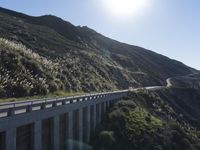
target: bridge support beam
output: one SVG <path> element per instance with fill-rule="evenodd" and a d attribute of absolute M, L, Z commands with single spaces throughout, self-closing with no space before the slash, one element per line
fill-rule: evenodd
<path fill-rule="evenodd" d="M 86 120 L 87 125 L 87 129 L 86 133 L 87 133 L 86 139 L 87 143 L 89 143 L 90 137 L 91 131 L 90 133 L 91 129 L 91 117 L 90 110 L 90 106 L 88 106 L 87 109 L 87 115 L 86 113 L 87 117 L 87 122 Z"/>
<path fill-rule="evenodd" d="M 108 109 L 108 105 L 107 100 L 105 103 L 105 108 L 107 112 Z"/>
<path fill-rule="evenodd" d="M 98 106 L 98 113 L 99 111 L 98 116 L 98 125 L 101 121 L 101 118 L 102 114 L 101 116 L 102 112 L 101 103 L 99 103 Z"/>
<path fill-rule="evenodd" d="M 82 107 L 79 111 L 78 109 L 78 120 L 79 118 L 78 124 L 79 122 L 78 129 L 78 136 L 79 146 L 79 150 L 82 150 L 83 148 L 83 109 Z"/>
<path fill-rule="evenodd" d="M 66 150 L 73 150 L 73 112 L 68 112 L 66 116 L 67 116 L 66 121 L 67 129 L 66 127 L 67 131 L 67 143 Z"/>
<path fill-rule="evenodd" d="M 109 110 L 110 106 L 109 103 L 110 105 L 109 101 L 104 102 L 106 103 L 106 110 Z"/>
<path fill-rule="evenodd" d="M 54 150 L 59 150 L 60 139 L 59 141 L 60 138 L 58 137 L 60 137 L 59 130 L 59 116 L 55 116 L 53 119 L 53 141 L 54 143 L 53 144 Z"/>
<path fill-rule="evenodd" d="M 96 104 L 94 104 L 93 107 L 93 113 L 92 111 L 93 115 L 93 119 L 92 117 L 93 123 L 93 127 L 92 132 L 94 132 L 96 127 L 97 121 L 97 116 L 96 112 L 97 112 Z"/>
<path fill-rule="evenodd" d="M 90 117 L 91 119 L 91 114 L 90 116 L 91 110 L 91 106 L 86 106 L 88 107 L 84 107 L 83 110 L 84 110 L 83 115 L 83 142 L 85 143 L 89 143 L 91 130 L 92 123 Z"/>
<path fill-rule="evenodd" d="M 106 112 L 106 108 L 107 110 L 106 103 L 106 102 L 103 103 L 104 111 L 104 115 Z"/>
<path fill-rule="evenodd" d="M 42 122 L 40 121 L 36 121 L 34 124 L 34 150 L 42 150 Z"/>
<path fill-rule="evenodd" d="M 6 150 L 16 150 L 16 128 L 12 128 L 8 130 L 6 132 Z"/>

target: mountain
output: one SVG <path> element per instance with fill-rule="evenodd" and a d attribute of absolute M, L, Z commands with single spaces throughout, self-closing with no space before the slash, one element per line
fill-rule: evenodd
<path fill-rule="evenodd" d="M 169 79 L 171 82 L 173 86 L 178 87 L 184 87 L 198 89 L 196 90 L 200 89 L 200 76 L 197 72 L 196 74 L 191 74 L 184 76 L 174 77 Z"/>
<path fill-rule="evenodd" d="M 166 79 L 170 77 L 187 75 L 197 71 L 177 61 L 143 48 L 122 43 L 104 36 L 85 26 L 84 27 L 76 26 L 55 16 L 49 15 L 37 17 L 30 16 L 2 8 L 0 8 L 0 64 L 0 97 L 19 97 L 37 95 L 43 95 L 60 90 L 67 91 L 89 92 L 100 91 L 105 91 L 117 89 L 126 89 L 130 87 L 138 87 L 160 85 L 166 85 Z"/>

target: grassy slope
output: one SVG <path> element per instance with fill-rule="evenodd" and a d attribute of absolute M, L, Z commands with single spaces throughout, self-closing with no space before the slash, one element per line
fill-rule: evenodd
<path fill-rule="evenodd" d="M 81 91 L 85 92 L 92 91 L 106 91 L 116 89 L 125 89 L 129 87 L 150 86 L 155 85 L 166 84 L 165 79 L 168 77 L 187 74 L 191 72 L 188 67 L 181 63 L 163 56 L 139 47 L 129 45 L 112 40 L 86 27 L 76 27 L 69 23 L 61 19 L 54 16 L 50 16 L 32 17 L 0 8 L 0 37 L 7 39 L 12 42 L 22 43 L 24 48 L 30 50 L 39 57 L 53 64 L 48 66 L 42 62 L 35 61 L 31 54 L 29 57 L 23 56 L 18 52 L 14 52 L 18 49 L 13 48 L 12 52 L 9 47 L 6 51 L 4 47 L 0 47 L 0 50 L 13 55 L 19 63 L 13 64 L 16 68 L 10 69 L 14 74 L 8 74 L 8 79 L 15 80 L 15 76 L 22 76 L 26 78 L 32 78 L 32 74 L 38 76 L 42 76 L 46 83 L 39 86 L 44 88 L 38 92 L 23 92 L 25 95 L 20 95 L 16 92 L 10 92 L 5 88 L 1 91 L 6 90 L 7 94 L 0 97 L 26 96 L 44 94 L 58 90 L 65 90 L 68 92 L 75 91 Z M 27 68 L 21 62 L 22 57 L 33 62 L 29 67 L 29 69 L 32 73 L 21 75 L 22 68 L 27 72 Z M 7 66 L 1 60 L 1 69 L 8 70 Z M 15 62 L 8 56 L 7 58 L 11 65 Z M 30 84 L 35 84 L 38 78 L 32 79 Z M 51 81 L 53 89 L 48 87 Z M 50 69 L 55 65 L 57 69 Z M 33 90 L 29 85 L 28 89 Z M 8 82 L 5 84 L 13 84 Z M 33 70 L 34 67 L 36 71 Z"/>
<path fill-rule="evenodd" d="M 36 53 L 22 45 L 11 42 L 4 39 L 0 39 L 0 52 L 1 56 L 0 63 L 0 95 L 7 97 L 19 97 L 33 95 L 43 95 L 54 92 L 58 90 L 68 90 L 68 92 L 74 91 L 78 92 L 82 91 L 86 92 L 89 91 L 108 90 L 116 88 L 109 80 L 110 79 L 106 80 L 100 76 L 97 72 L 93 72 L 89 73 L 84 70 L 90 70 L 94 68 L 86 64 L 79 59 L 65 57 L 65 60 L 55 59 L 53 61 Z M 83 66 L 79 66 L 81 62 Z M 82 82 L 81 84 L 80 79 Z"/>

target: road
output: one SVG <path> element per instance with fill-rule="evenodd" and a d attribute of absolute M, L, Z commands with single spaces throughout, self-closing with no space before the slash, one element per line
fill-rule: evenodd
<path fill-rule="evenodd" d="M 173 78 L 188 77 L 196 75 L 200 75 L 199 71 L 198 73 L 196 72 L 194 73 L 182 76 L 178 76 L 169 78 L 166 79 L 166 84 L 167 82 L 166 86 L 154 86 L 144 87 L 132 89 L 130 90 L 133 91 L 142 90 L 143 89 L 151 91 L 159 90 L 169 88 L 173 86 L 172 82 L 172 78 Z"/>
<path fill-rule="evenodd" d="M 181 78 L 193 76 L 198 75 L 200 75 L 200 73 L 198 72 L 196 72 L 194 73 L 182 76 L 178 76 L 171 78 L 166 79 L 167 85 L 167 87 L 172 87 L 173 86 L 172 81 L 173 78 Z"/>
<path fill-rule="evenodd" d="M 165 81 L 167 82 L 167 87 L 172 87 L 171 79 L 173 78 L 169 78 Z"/>

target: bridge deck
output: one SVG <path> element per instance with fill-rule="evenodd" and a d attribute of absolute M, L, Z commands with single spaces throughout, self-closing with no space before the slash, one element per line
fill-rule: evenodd
<path fill-rule="evenodd" d="M 95 130 L 96 124 L 100 123 L 103 114 L 110 105 L 112 103 L 119 100 L 123 97 L 127 96 L 129 90 L 122 90 L 124 91 L 119 91 L 100 93 L 83 95 L 71 97 L 66 97 L 55 99 L 46 99 L 26 101 L 22 101 L 7 103 L 0 104 L 0 149 L 9 150 L 45 150 L 50 148 L 53 150 L 60 150 L 60 144 L 65 148 L 63 149 L 71 150 L 73 149 L 73 145 L 69 143 L 63 143 L 61 139 L 74 139 L 80 142 L 89 142 L 90 134 Z M 29 134 L 24 144 L 20 144 L 23 139 L 25 134 Z M 77 149 L 82 150 L 83 147 L 80 143 Z M 49 143 L 50 138 L 52 142 Z"/>

